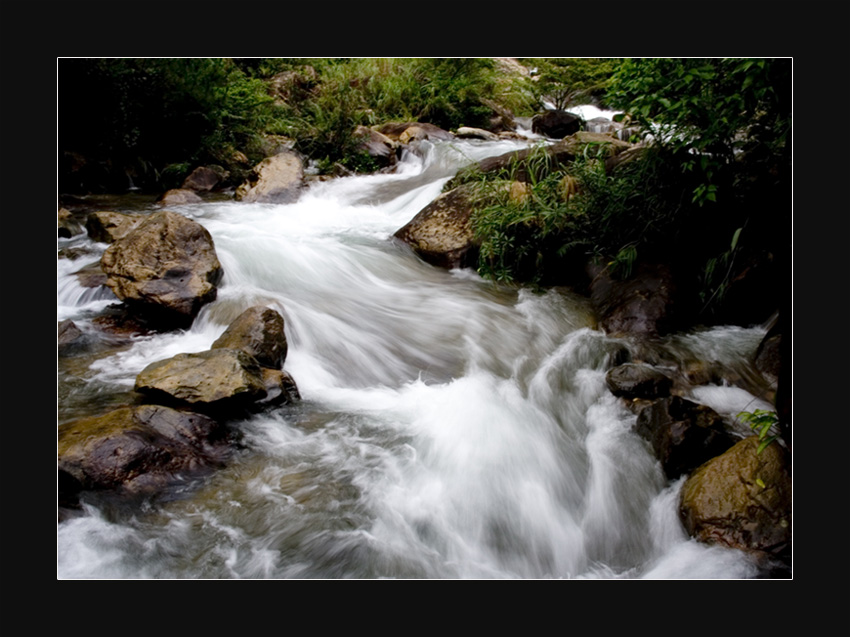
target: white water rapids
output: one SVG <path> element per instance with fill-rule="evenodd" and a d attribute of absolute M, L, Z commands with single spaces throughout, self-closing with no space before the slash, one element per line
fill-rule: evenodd
<path fill-rule="evenodd" d="M 688 538 L 676 516 L 679 482 L 669 485 L 645 442 L 631 431 L 635 418 L 605 389 L 605 374 L 619 348 L 630 345 L 597 331 L 584 299 L 562 292 L 538 293 L 496 286 L 470 271 L 445 271 L 428 265 L 389 237 L 439 194 L 444 182 L 464 163 L 520 147 L 521 142 L 458 142 L 433 144 L 425 159 L 408 156 L 398 174 L 347 178 L 314 184 L 296 204 L 282 205 L 211 202 L 171 208 L 197 220 L 210 231 L 225 272 L 217 300 L 206 307 L 189 331 L 134 338 L 131 346 L 95 360 L 85 369 L 59 373 L 59 422 L 88 408 L 91 416 L 112 408 L 109 396 L 126 394 L 145 365 L 179 353 L 206 350 L 238 313 L 254 304 L 267 304 L 285 317 L 289 351 L 284 367 L 297 382 L 303 401 L 239 422 L 245 447 L 224 468 L 172 496 L 129 511 L 85 503 L 84 513 L 57 524 L 58 578 L 536 578 L 599 579 L 750 578 L 757 569 L 742 552 L 703 545 Z M 678 336 L 670 347 L 734 365 L 755 349 L 764 332 L 731 327 Z M 115 298 L 80 287 L 72 274 L 92 258 L 58 260 L 58 319 L 72 318 L 85 332 L 96 314 Z M 735 388 L 706 388 L 699 400 L 728 415 L 753 400 Z M 89 242 L 86 237 L 59 242 Z"/>

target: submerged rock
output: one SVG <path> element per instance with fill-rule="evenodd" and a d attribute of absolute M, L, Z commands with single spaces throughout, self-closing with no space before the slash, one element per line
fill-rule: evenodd
<path fill-rule="evenodd" d="M 67 319 L 58 323 L 57 331 L 58 353 L 59 357 L 68 356 L 86 350 L 89 345 L 89 340 L 85 335 L 72 320 Z"/>

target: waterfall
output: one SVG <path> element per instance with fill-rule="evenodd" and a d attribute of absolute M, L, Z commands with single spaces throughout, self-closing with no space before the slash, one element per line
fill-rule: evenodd
<path fill-rule="evenodd" d="M 597 331 L 585 299 L 563 291 L 541 293 L 493 284 L 469 270 L 444 271 L 427 265 L 390 236 L 439 194 L 442 185 L 464 164 L 521 147 L 523 142 L 453 141 L 425 145 L 423 154 L 409 154 L 396 174 L 350 177 L 314 184 L 297 203 L 278 205 L 218 201 L 175 207 L 210 230 L 225 274 L 217 297 L 185 332 L 135 337 L 124 347 L 90 359 L 85 370 L 60 368 L 58 416 L 60 423 L 88 408 L 96 416 L 105 396 L 130 393 L 137 374 L 149 363 L 178 353 L 207 350 L 238 311 L 259 303 L 275 308 L 285 317 L 289 353 L 284 366 L 298 384 L 303 401 L 235 423 L 244 434 L 243 447 L 223 470 L 129 511 L 114 503 L 86 499 L 82 513 L 57 525 L 57 571 L 60 578 L 557 578 L 569 579 L 749 578 L 758 572 L 743 552 L 702 545 L 687 537 L 676 514 L 679 483 L 669 484 L 645 442 L 632 431 L 635 417 L 606 390 L 605 375 L 618 351 L 631 345 Z M 60 259 L 57 274 L 59 319 L 71 318 L 85 331 L 111 297 L 105 292 L 85 292 L 72 273 L 106 248 L 79 237 L 59 242 L 85 248 L 79 260 Z M 726 328 L 670 340 L 669 347 L 738 364 L 745 351 L 753 351 L 764 331 Z M 709 399 L 722 406 L 740 400 L 719 388 Z"/>

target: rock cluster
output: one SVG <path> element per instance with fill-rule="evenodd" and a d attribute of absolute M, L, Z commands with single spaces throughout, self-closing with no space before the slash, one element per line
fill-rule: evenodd
<path fill-rule="evenodd" d="M 248 309 L 235 320 L 209 350 L 197 353 L 184 353 L 149 365 L 137 376 L 135 387 L 139 403 L 114 410 L 102 416 L 79 419 L 59 426 L 58 467 L 60 479 L 60 508 L 74 507 L 82 491 L 110 491 L 123 494 L 150 494 L 166 487 L 172 482 L 221 465 L 232 451 L 238 433 L 229 427 L 233 419 L 254 412 L 297 401 L 300 397 L 294 379 L 282 369 L 287 350 L 283 316 L 271 308 L 256 306 Z M 65 325 L 61 337 L 72 339 L 79 338 L 72 325 Z"/>
<path fill-rule="evenodd" d="M 747 551 L 775 568 L 790 560 L 791 534 L 791 496 L 790 455 L 780 442 L 771 443 L 760 452 L 758 436 L 743 437 L 729 427 L 721 416 L 708 406 L 698 404 L 679 395 L 692 379 L 686 370 L 662 368 L 644 363 L 626 363 L 608 370 L 606 377 L 608 389 L 636 414 L 634 431 L 645 439 L 669 480 L 685 478 L 681 492 L 680 517 L 687 532 L 698 540 Z"/>

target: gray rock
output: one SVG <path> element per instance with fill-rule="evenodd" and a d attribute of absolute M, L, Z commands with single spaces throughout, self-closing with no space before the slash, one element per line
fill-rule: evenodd
<path fill-rule="evenodd" d="M 304 186 L 304 173 L 303 162 L 299 156 L 291 152 L 283 152 L 267 158 L 255 166 L 250 177 L 237 188 L 235 195 L 236 200 L 248 203 L 292 203 L 298 199 Z"/>

